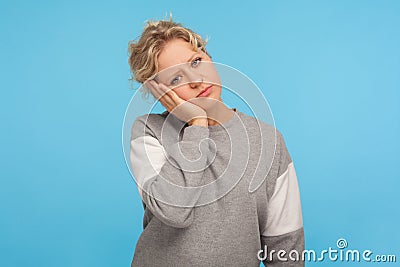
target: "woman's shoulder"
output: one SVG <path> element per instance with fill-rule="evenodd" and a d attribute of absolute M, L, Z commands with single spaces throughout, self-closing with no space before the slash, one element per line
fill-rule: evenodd
<path fill-rule="evenodd" d="M 166 112 L 158 113 L 150 113 L 137 116 L 132 125 L 131 133 L 133 138 L 141 136 L 148 134 L 153 135 L 161 129 L 163 125 L 168 114 L 167 110 Z"/>
<path fill-rule="evenodd" d="M 238 113 L 248 132 L 257 133 L 257 132 L 261 132 L 262 134 L 273 135 L 278 131 L 275 126 L 273 121 L 273 124 L 266 122 L 266 119 L 260 118 L 256 116 L 252 116 L 240 111 L 238 111 Z"/>
<path fill-rule="evenodd" d="M 147 124 L 148 123 L 152 123 L 163 122 L 166 118 L 168 114 L 168 111 L 165 111 L 161 113 L 150 113 L 137 116 L 134 123 L 135 125 L 135 122 L 139 122 Z"/>

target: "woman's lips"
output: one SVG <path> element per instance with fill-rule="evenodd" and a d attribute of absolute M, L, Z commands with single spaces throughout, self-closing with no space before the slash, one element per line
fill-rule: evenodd
<path fill-rule="evenodd" d="M 208 87 L 197 96 L 197 97 L 201 97 L 208 96 L 211 92 L 212 85 L 211 85 Z"/>

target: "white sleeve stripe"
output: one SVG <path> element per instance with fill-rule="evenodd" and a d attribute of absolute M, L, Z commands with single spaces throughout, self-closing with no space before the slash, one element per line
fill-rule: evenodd
<path fill-rule="evenodd" d="M 167 160 L 165 156 L 163 147 L 156 138 L 149 136 L 141 136 L 143 137 L 138 137 L 131 141 L 130 154 L 130 161 L 133 174 L 138 186 L 139 193 L 142 199 L 142 188 L 145 182 L 151 178 L 159 174 L 160 170 Z"/>
<path fill-rule="evenodd" d="M 276 236 L 292 232 L 299 229 L 303 226 L 300 196 L 296 172 L 292 161 L 288 166 L 287 170 L 277 179 L 274 192 L 268 204 L 267 224 L 262 234 L 264 236 Z"/>

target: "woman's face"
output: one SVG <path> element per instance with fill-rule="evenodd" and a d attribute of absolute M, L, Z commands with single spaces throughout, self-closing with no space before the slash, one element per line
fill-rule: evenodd
<path fill-rule="evenodd" d="M 170 88 L 181 98 L 186 101 L 193 98 L 202 97 L 212 98 L 221 101 L 221 85 L 220 78 L 216 69 L 209 56 L 202 51 L 194 51 L 191 44 L 182 39 L 174 39 L 166 43 L 166 44 L 161 51 L 158 58 L 159 73 L 156 76 L 157 82 L 162 83 Z M 208 93 L 199 96 L 205 89 Z"/>

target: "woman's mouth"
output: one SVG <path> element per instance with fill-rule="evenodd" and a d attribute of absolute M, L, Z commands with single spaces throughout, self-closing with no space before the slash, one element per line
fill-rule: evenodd
<path fill-rule="evenodd" d="M 212 85 L 211 85 L 208 87 L 200 93 L 197 97 L 203 97 L 207 96 L 211 93 Z"/>

